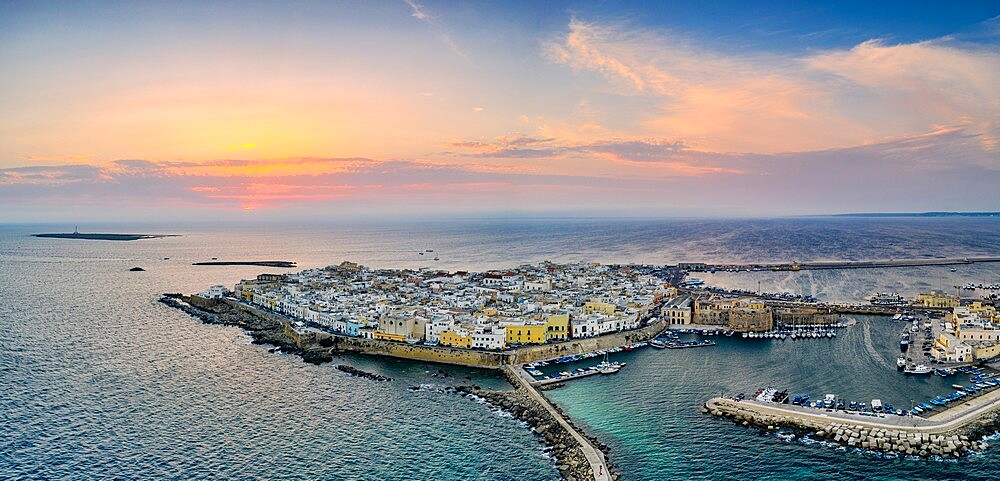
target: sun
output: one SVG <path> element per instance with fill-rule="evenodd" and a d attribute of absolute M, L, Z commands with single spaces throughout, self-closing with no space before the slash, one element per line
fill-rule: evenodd
<path fill-rule="evenodd" d="M 247 204 L 248 205 L 243 205 L 243 210 L 247 211 L 251 211 L 255 208 L 251 205 Z"/>

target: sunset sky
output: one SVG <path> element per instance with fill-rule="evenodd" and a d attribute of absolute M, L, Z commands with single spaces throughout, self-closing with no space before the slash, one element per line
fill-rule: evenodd
<path fill-rule="evenodd" d="M 0 2 L 0 206 L 0 221 L 66 221 L 79 219 L 218 218 L 278 219 L 426 215 L 486 215 L 762 216 L 874 211 L 1000 211 L 1000 2 L 987 1 L 763 2 L 466 2 L 376 0 L 332 2 Z"/>

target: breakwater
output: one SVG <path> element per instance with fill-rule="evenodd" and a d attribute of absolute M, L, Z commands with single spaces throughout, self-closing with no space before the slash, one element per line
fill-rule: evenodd
<path fill-rule="evenodd" d="M 723 265 L 699 263 L 691 263 L 681 264 L 676 267 L 692 272 L 720 271 L 788 271 L 811 270 L 888 268 L 907 267 L 942 266 L 964 265 L 979 263 L 995 263 L 1000 262 L 1000 257 L 964 257 L 960 258 L 938 258 L 871 260 L 849 261 L 824 261 L 776 263 L 728 264 Z"/>
<path fill-rule="evenodd" d="M 992 396 L 975 404 L 970 403 L 939 414 L 939 419 L 888 416 L 884 418 L 874 418 L 820 411 L 815 413 L 791 406 L 764 403 L 748 400 L 740 401 L 724 398 L 713 398 L 704 404 L 702 411 L 712 415 L 727 418 L 745 427 L 755 427 L 770 432 L 784 428 L 819 439 L 848 447 L 910 456 L 931 457 L 957 457 L 984 450 L 989 446 L 980 439 L 995 432 L 1000 425 L 1000 397 Z"/>
<path fill-rule="evenodd" d="M 378 381 L 392 381 L 391 377 L 381 375 L 367 372 L 347 365 L 338 365 L 334 367 L 340 371 L 355 377 L 360 377 L 366 379 Z"/>
<path fill-rule="evenodd" d="M 505 377 L 515 388 L 510 391 L 496 391 L 463 386 L 456 389 L 460 392 L 475 396 L 525 422 L 540 439 L 543 444 L 552 448 L 552 453 L 557 462 L 557 468 L 564 479 L 568 481 L 615 481 L 621 476 L 607 460 L 606 453 L 609 448 L 599 441 L 588 436 L 578 429 L 560 409 L 552 404 L 533 387 L 527 379 L 527 374 L 515 367 L 508 366 L 501 371 Z"/>

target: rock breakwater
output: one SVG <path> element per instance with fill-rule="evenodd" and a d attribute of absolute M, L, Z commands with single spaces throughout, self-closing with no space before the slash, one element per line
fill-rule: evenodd
<path fill-rule="evenodd" d="M 742 407 L 737 403 L 722 403 L 713 400 L 703 405 L 702 412 L 729 419 L 745 427 L 757 429 L 767 432 L 775 432 L 785 429 L 796 433 L 847 447 L 908 456 L 954 458 L 985 450 L 989 445 L 981 440 L 984 435 L 995 433 L 1000 415 L 995 412 L 984 414 L 977 421 L 947 432 L 937 433 L 920 432 L 903 426 L 876 427 L 867 422 L 860 424 L 838 419 L 822 421 L 789 415 L 772 414 L 756 411 L 753 406 Z"/>
<path fill-rule="evenodd" d="M 335 368 L 352 376 L 377 381 L 392 381 L 391 377 L 381 375 L 367 372 L 348 365 L 336 365 Z"/>
<path fill-rule="evenodd" d="M 544 408 L 527 393 L 523 387 L 508 391 L 483 390 L 477 387 L 459 386 L 457 392 L 476 397 L 526 423 L 539 438 L 542 443 L 551 449 L 551 455 L 555 458 L 557 467 L 562 477 L 568 481 L 595 480 L 595 475 L 580 445 L 566 429 Z M 606 454 L 609 447 L 592 438 L 588 437 L 591 443 Z M 613 469 L 609 462 L 610 478 L 616 481 L 621 475 Z"/>

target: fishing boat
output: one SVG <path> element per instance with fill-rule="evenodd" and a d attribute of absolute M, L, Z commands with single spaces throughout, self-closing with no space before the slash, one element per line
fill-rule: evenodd
<path fill-rule="evenodd" d="M 897 307 L 906 305 L 907 301 L 903 297 L 896 293 L 886 293 L 884 292 L 876 294 L 869 298 L 870 303 L 875 306 L 888 307 Z"/>
<path fill-rule="evenodd" d="M 905 356 L 900 355 L 897 359 L 897 370 L 904 370 L 907 362 Z"/>
<path fill-rule="evenodd" d="M 648 342 L 650 346 L 658 349 L 662 349 L 666 347 L 666 344 L 662 341 L 658 339 L 654 339 Z"/>
<path fill-rule="evenodd" d="M 613 374 L 618 372 L 624 365 L 624 363 L 614 362 L 609 362 L 607 353 L 605 353 L 604 360 L 595 367 L 600 371 L 601 374 Z"/>
<path fill-rule="evenodd" d="M 930 374 L 932 371 L 932 369 L 922 364 L 914 366 L 904 369 L 905 374 L 919 375 Z"/>

